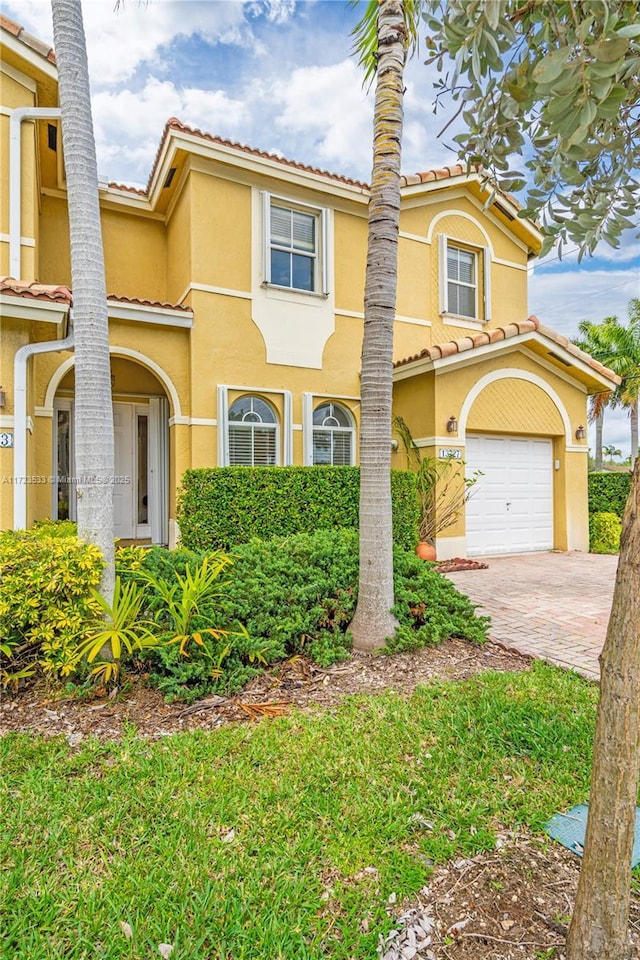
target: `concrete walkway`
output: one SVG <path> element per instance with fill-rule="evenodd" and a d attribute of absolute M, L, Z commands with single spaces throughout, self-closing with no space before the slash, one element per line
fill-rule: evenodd
<path fill-rule="evenodd" d="M 478 612 L 492 616 L 490 637 L 506 647 L 576 671 L 592 679 L 599 679 L 599 657 L 605 638 L 613 593 L 618 557 L 583 553 L 550 552 L 485 558 L 490 569 L 447 574 L 457 587 L 479 606 Z"/>

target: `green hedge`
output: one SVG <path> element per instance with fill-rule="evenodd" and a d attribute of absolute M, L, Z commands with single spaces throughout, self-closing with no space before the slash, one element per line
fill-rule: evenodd
<path fill-rule="evenodd" d="M 613 513 L 622 518 L 625 506 L 631 487 L 631 472 L 603 472 L 590 473 L 588 477 L 589 514 L 600 513 Z"/>
<path fill-rule="evenodd" d="M 291 467 L 232 467 L 193 469 L 184 473 L 178 506 L 182 545 L 193 550 L 227 549 L 256 537 L 266 539 L 325 529 L 358 528 L 359 467 Z M 417 542 L 418 508 L 414 474 L 409 471 L 391 471 L 394 541 L 396 546 L 412 550 Z"/>

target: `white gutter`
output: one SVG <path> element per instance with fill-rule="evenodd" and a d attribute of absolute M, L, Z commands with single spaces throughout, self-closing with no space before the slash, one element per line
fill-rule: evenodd
<path fill-rule="evenodd" d="M 10 252 L 9 269 L 9 275 L 15 279 L 21 279 L 21 166 L 21 127 L 24 119 L 59 119 L 61 115 L 60 108 L 25 107 L 16 109 L 11 112 L 10 127 L 10 160 L 9 237 Z"/>
<path fill-rule="evenodd" d="M 13 528 L 17 530 L 26 528 L 27 521 L 27 367 L 29 358 L 34 355 L 73 349 L 74 345 L 74 335 L 72 331 L 62 340 L 26 344 L 16 351 L 14 362 L 14 472 L 13 493 L 14 497 Z M 53 468 L 58 469 L 54 463 Z"/>

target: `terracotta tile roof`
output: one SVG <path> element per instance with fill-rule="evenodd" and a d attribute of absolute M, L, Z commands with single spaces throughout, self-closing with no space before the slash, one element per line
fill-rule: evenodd
<path fill-rule="evenodd" d="M 54 64 L 56 63 L 56 58 L 53 49 L 47 44 L 25 31 L 23 27 L 10 19 L 4 15 L 0 14 L 0 27 L 10 33 L 22 43 L 29 47 L 45 59 Z"/>
<path fill-rule="evenodd" d="M 46 300 L 71 304 L 73 299 L 71 290 L 63 285 L 48 285 L 14 279 L 10 277 L 0 277 L 0 293 L 26 298 Z M 147 299 L 121 296 L 108 294 L 108 300 L 119 303 L 163 309 L 168 309 L 180 311 L 191 314 L 191 308 L 185 305 Z"/>
<path fill-rule="evenodd" d="M 401 186 L 408 186 L 437 181 L 465 175 L 469 172 L 466 165 L 459 163 L 453 165 L 437 169 L 420 172 L 410 175 L 403 175 L 401 178 Z M 475 172 L 472 168 L 471 172 Z"/>
<path fill-rule="evenodd" d="M 108 300 L 126 304 L 130 304 L 134 306 L 145 306 L 160 309 L 166 309 L 182 311 L 191 315 L 192 309 L 186 305 L 140 298 L 133 298 L 108 294 Z"/>
<path fill-rule="evenodd" d="M 275 154 L 260 150 L 238 142 L 216 136 L 185 124 L 176 117 L 171 117 L 166 123 L 152 168 L 147 187 L 147 193 L 153 179 L 164 145 L 171 131 L 188 134 L 212 143 L 228 147 L 241 152 L 266 159 L 291 167 L 360 188 L 368 191 L 368 184 L 344 176 L 287 159 Z"/>
<path fill-rule="evenodd" d="M 146 197 L 148 196 L 147 189 L 135 187 L 131 185 L 118 183 L 111 181 L 107 183 L 109 188 L 123 191 Z"/>
<path fill-rule="evenodd" d="M 49 285 L 19 280 L 9 277 L 0 277 L 0 293 L 24 298 L 45 300 L 70 304 L 72 300 L 72 294 L 68 287 L 61 285 Z"/>
<path fill-rule="evenodd" d="M 562 348 L 567 352 L 587 365 L 599 374 L 616 383 L 620 383 L 620 378 L 612 371 L 573 344 L 568 338 L 542 323 L 534 315 L 525 320 L 511 323 L 507 325 L 468 335 L 459 339 L 433 345 L 407 358 L 394 362 L 394 369 L 423 359 L 433 361 L 457 355 L 484 346 L 512 338 L 525 333 L 537 332 Z"/>

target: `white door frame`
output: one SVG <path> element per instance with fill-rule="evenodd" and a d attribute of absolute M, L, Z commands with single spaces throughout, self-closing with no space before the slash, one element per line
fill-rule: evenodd
<path fill-rule="evenodd" d="M 131 469 L 131 516 L 134 539 L 150 539 L 154 543 L 168 545 L 168 487 L 169 465 L 168 410 L 167 397 L 151 397 L 147 399 L 138 398 L 134 401 L 115 401 L 114 405 L 120 405 L 132 408 L 132 435 L 129 439 L 133 453 Z M 53 474 L 51 516 L 58 519 L 58 435 L 57 412 L 61 410 L 70 412 L 69 445 L 69 476 L 75 475 L 74 438 L 74 398 L 55 398 L 53 406 L 52 455 Z M 147 492 L 149 511 L 147 523 L 138 523 L 138 416 L 147 416 Z M 69 520 L 76 520 L 75 484 L 70 487 L 69 508 Z"/>

